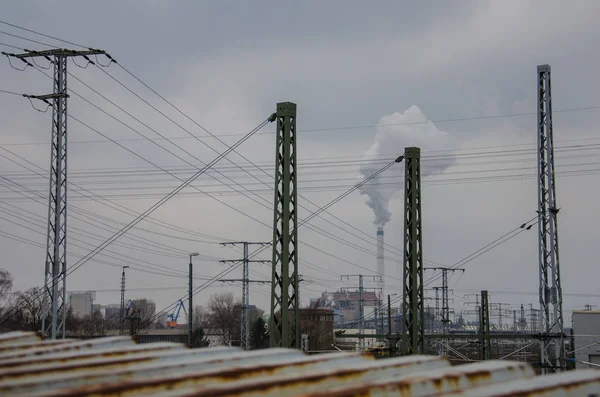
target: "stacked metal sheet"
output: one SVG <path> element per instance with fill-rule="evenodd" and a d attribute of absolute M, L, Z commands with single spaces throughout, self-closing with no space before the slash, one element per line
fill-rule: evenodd
<path fill-rule="evenodd" d="M 317 355 L 305 355 L 298 351 L 283 349 L 268 349 L 247 352 L 228 347 L 199 349 L 187 349 L 180 345 L 169 343 L 137 345 L 128 337 L 115 337 L 83 341 L 70 340 L 40 341 L 34 334 L 21 332 L 0 335 L 0 396 L 122 396 L 417 396 L 527 396 L 600 396 L 600 371 L 584 370 L 548 376 L 536 377 L 531 367 L 524 363 L 504 361 L 490 361 L 451 367 L 446 360 L 436 356 L 412 356 L 376 360 L 369 356 L 356 353 L 336 353 Z"/>

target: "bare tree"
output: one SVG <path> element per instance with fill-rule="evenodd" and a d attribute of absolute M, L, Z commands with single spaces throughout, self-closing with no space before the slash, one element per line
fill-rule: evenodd
<path fill-rule="evenodd" d="M 235 339 L 239 340 L 240 311 L 241 303 L 239 299 L 235 299 L 233 293 L 217 293 L 212 295 L 211 295 L 208 306 L 207 321 L 209 327 L 217 329 L 222 332 L 222 343 L 225 345 L 230 345 Z"/>
<path fill-rule="evenodd" d="M 139 317 L 139 324 L 154 324 L 153 318 L 155 314 L 156 310 L 156 306 L 155 302 L 149 299 L 145 298 L 141 298 L 132 301 L 133 310 Z"/>
<path fill-rule="evenodd" d="M 13 330 L 23 330 L 38 331 L 41 329 L 42 309 L 42 295 L 39 288 L 34 287 L 22 292 L 17 292 L 6 306 L 5 312 L 10 312 L 10 316 L 3 325 L 5 328 Z"/>
<path fill-rule="evenodd" d="M 203 328 L 206 326 L 208 318 L 208 314 L 206 309 L 202 305 L 198 305 L 194 307 L 193 316 L 193 323 L 194 329 L 199 328 Z"/>
<path fill-rule="evenodd" d="M 79 321 L 79 326 L 75 332 L 77 336 L 88 339 L 89 338 L 105 336 L 106 335 L 107 323 L 101 312 L 97 310 L 90 314 L 83 316 Z"/>
<path fill-rule="evenodd" d="M 6 270 L 4 269 L 0 269 L 0 301 L 4 300 L 8 295 L 11 292 L 13 283 L 12 277 L 10 273 Z"/>

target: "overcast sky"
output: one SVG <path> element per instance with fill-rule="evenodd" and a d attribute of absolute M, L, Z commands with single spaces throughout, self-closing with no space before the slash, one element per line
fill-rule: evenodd
<path fill-rule="evenodd" d="M 79 44 L 106 50 L 125 68 L 166 98 L 199 124 L 184 117 L 115 64 L 105 69 L 69 63 L 69 114 L 95 130 L 69 119 L 69 261 L 70 266 L 133 217 L 131 211 L 143 212 L 180 183 L 166 169 L 183 179 L 227 148 L 206 131 L 230 145 L 269 116 L 281 100 L 298 104 L 299 214 L 300 220 L 362 179 L 364 167 L 376 169 L 403 152 L 405 146 L 421 146 L 423 159 L 423 245 L 426 262 L 450 266 L 536 216 L 536 65 L 551 64 L 553 93 L 561 267 L 566 312 L 599 302 L 597 255 L 598 136 L 597 129 L 600 56 L 595 49 L 600 37 L 597 21 L 600 2 L 522 1 L 390 2 L 329 1 L 282 2 L 24 1 L 1 4 L 1 20 Z M 237 150 L 261 170 L 234 153 L 193 184 L 210 196 L 188 187 L 146 220 L 68 278 L 68 290 L 98 290 L 97 303 L 119 303 L 120 266 L 128 264 L 127 298 L 149 297 L 163 308 L 186 294 L 187 252 L 199 251 L 204 257 L 195 258 L 196 285 L 228 268 L 217 260 L 241 258 L 241 250 L 219 246 L 222 241 L 271 241 L 273 169 L 275 155 L 274 124 L 269 124 Z M 0 185 L 0 266 L 12 272 L 16 291 L 43 284 L 51 112 L 37 113 L 25 98 L 0 93 L 0 173 L 4 187 Z M 356 281 L 339 282 L 341 274 L 375 275 L 375 217 L 364 196 L 357 191 L 330 209 L 330 214 L 299 230 L 303 304 L 325 290 L 356 286 Z M 492 302 L 538 305 L 537 235 L 535 226 L 470 262 L 450 279 L 456 311 L 462 311 L 466 293 L 489 289 Z M 386 225 L 386 294 L 401 291 L 403 164 L 388 170 L 373 187 L 389 200 L 390 221 Z M 19 73 L 2 57 L 0 90 L 41 95 L 52 91 L 51 80 L 31 67 Z M 59 47 L 77 48 L 0 23 L 0 50 L 50 48 L 6 34 L 17 35 Z M 241 296 L 241 285 L 216 283 L 196 294 L 196 303 L 205 302 L 212 292 L 229 291 Z M 269 311 L 269 285 L 252 284 L 250 302 Z M 269 265 L 251 264 L 253 280 L 271 280 Z M 168 117 L 172 122 L 126 90 L 105 71 Z M 5 187 L 7 179 L 24 185 L 15 192 Z M 106 199 L 82 197 L 81 187 Z M 137 121 L 101 97 L 98 92 L 132 115 Z M 224 278 L 242 277 L 238 267 Z M 175 139 L 147 141 L 159 135 Z M 103 113 L 73 93 L 104 109 Z M 99 132 L 130 150 L 108 141 Z M 268 250 L 260 258 L 271 259 Z M 425 288 L 440 285 L 433 280 Z M 377 285 L 366 277 L 368 287 Z"/>

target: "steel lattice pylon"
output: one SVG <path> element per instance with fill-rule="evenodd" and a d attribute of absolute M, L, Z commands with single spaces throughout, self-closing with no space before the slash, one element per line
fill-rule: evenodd
<path fill-rule="evenodd" d="M 539 240 L 539 278 L 540 286 L 539 293 L 542 322 L 542 332 L 544 336 L 541 343 L 541 361 L 545 372 L 551 372 L 565 368 L 565 352 L 563 330 L 562 293 L 559 260 L 557 220 L 558 209 L 556 204 L 554 160 L 551 84 L 551 69 L 549 65 L 538 65 L 537 72 L 538 106 L 537 110 L 538 120 L 537 142 L 538 156 L 538 218 Z"/>
<path fill-rule="evenodd" d="M 404 285 L 403 292 L 403 333 L 404 353 L 409 354 L 418 354 L 424 351 L 424 329 L 423 268 L 422 243 L 421 197 L 420 148 L 408 146 L 405 150 L 405 186 L 404 209 L 404 245 L 403 278 Z"/>
<path fill-rule="evenodd" d="M 51 153 L 47 243 L 42 318 L 42 337 L 56 339 L 58 332 L 65 338 L 66 297 L 66 284 L 67 216 L 67 60 L 67 56 L 54 55 L 54 92 L 51 96 L 53 111 Z"/>
<path fill-rule="evenodd" d="M 69 58 L 82 57 L 92 64 L 89 55 L 107 54 L 102 50 L 91 49 L 82 51 L 63 49 L 54 49 L 39 51 L 26 50 L 21 54 L 10 54 L 3 52 L 1 54 L 19 59 L 29 66 L 34 67 L 29 58 L 43 57 L 54 64 L 54 79 L 53 93 L 45 95 L 23 95 L 28 98 L 40 100 L 53 107 L 51 154 L 47 243 L 47 249 L 45 261 L 45 276 L 44 280 L 41 328 L 42 337 L 55 339 L 58 334 L 65 338 L 65 321 L 67 309 L 66 294 L 67 258 L 66 254 L 67 248 L 67 97 L 67 62 Z"/>
<path fill-rule="evenodd" d="M 277 125 L 276 150 L 273 243 L 270 327 L 270 346 L 275 347 L 300 348 L 299 318 L 299 297 L 297 227 L 297 183 L 296 140 L 296 104 L 288 102 L 277 103 L 276 121 Z"/>
<path fill-rule="evenodd" d="M 249 280 L 249 263 L 269 263 L 269 261 L 261 260 L 253 260 L 249 259 L 249 245 L 256 245 L 265 246 L 271 244 L 267 242 L 232 242 L 222 243 L 220 244 L 225 246 L 229 245 L 232 246 L 239 245 L 243 245 L 243 258 L 241 261 L 243 264 L 243 275 L 242 279 L 221 279 L 222 282 L 242 282 L 242 300 L 240 326 L 240 346 L 245 350 L 250 349 L 250 332 L 249 299 L 249 283 L 265 283 L 266 281 Z M 220 263 L 231 263 L 240 262 L 240 260 L 221 260 Z"/>
<path fill-rule="evenodd" d="M 490 330 L 489 309 L 488 290 L 481 290 L 481 299 L 480 316 L 479 320 L 480 324 L 481 346 L 481 360 L 491 360 L 491 349 Z"/>

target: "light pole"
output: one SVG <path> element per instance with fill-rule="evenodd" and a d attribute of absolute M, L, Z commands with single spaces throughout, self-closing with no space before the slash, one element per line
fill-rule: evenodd
<path fill-rule="evenodd" d="M 192 257 L 200 255 L 197 251 L 189 254 L 189 295 L 188 300 L 189 298 L 188 307 L 188 347 L 191 348 L 192 340 L 192 336 L 193 328 L 192 330 L 193 308 L 193 300 L 192 269 Z"/>
<path fill-rule="evenodd" d="M 123 266 L 122 269 L 121 292 L 121 297 L 120 318 L 120 335 L 123 335 L 124 313 L 124 307 L 125 285 L 125 269 L 130 267 L 128 266 Z"/>

